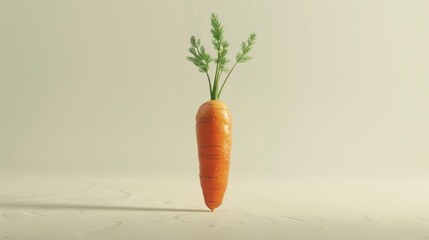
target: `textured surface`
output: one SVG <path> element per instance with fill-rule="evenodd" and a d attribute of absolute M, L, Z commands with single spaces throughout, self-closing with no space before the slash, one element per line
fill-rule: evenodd
<path fill-rule="evenodd" d="M 409 179 L 405 180 L 377 179 L 356 180 L 344 179 L 332 181 L 328 179 L 247 179 L 231 177 L 227 195 L 222 206 L 212 213 L 205 209 L 197 176 L 186 178 L 160 177 L 81 177 L 11 176 L 1 175 L 0 180 L 0 239 L 4 240 L 99 239 L 107 240 L 114 239 L 144 239 L 159 240 L 168 239 L 182 240 L 204 239 L 208 240 L 221 239 L 249 239 L 358 240 L 385 240 L 425 240 L 429 239 L 429 197 L 427 189 L 428 179 Z"/>
<path fill-rule="evenodd" d="M 196 127 L 198 148 L 198 152 L 200 168 L 200 179 L 206 206 L 212 211 L 217 208 L 222 204 L 223 198 L 227 187 L 230 164 L 231 145 L 232 137 L 232 121 L 231 114 L 227 106 L 224 102 L 217 100 L 212 100 L 201 105 L 196 116 Z"/>

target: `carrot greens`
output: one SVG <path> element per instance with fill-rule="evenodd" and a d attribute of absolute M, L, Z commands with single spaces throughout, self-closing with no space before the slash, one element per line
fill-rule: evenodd
<path fill-rule="evenodd" d="M 201 45 L 201 41 L 193 36 L 190 38 L 191 46 L 188 50 L 192 54 L 186 58 L 198 67 L 199 71 L 206 74 L 209 83 L 210 95 L 210 100 L 218 100 L 220 97 L 225 84 L 227 81 L 231 73 L 235 68 L 238 63 L 243 63 L 248 61 L 252 58 L 248 54 L 253 47 L 256 40 L 256 33 L 251 33 L 247 40 L 241 43 L 241 50 L 237 53 L 234 65 L 231 69 L 226 68 L 226 64 L 230 62 L 226 57 L 228 51 L 229 43 L 224 38 L 224 29 L 216 14 L 212 13 L 211 18 L 211 25 L 212 43 L 214 48 L 217 52 L 216 58 L 211 57 L 206 51 L 204 46 Z M 216 67 L 213 82 L 211 81 L 209 71 L 209 66 L 211 62 L 216 62 Z M 223 72 L 227 73 L 226 77 L 223 82 L 219 89 L 219 82 Z"/>

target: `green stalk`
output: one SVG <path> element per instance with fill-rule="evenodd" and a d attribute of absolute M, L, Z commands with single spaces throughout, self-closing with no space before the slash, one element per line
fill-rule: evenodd
<path fill-rule="evenodd" d="M 225 84 L 227 81 L 231 73 L 234 69 L 238 63 L 239 62 L 236 62 L 228 73 L 223 83 L 217 96 L 218 100 L 219 99 Z"/>
<path fill-rule="evenodd" d="M 219 60 L 218 60 L 216 66 L 215 77 L 213 87 L 213 97 L 212 95 L 211 100 L 218 100 L 217 92 L 218 90 L 219 71 Z M 220 54 L 218 52 L 218 59 Z"/>
<path fill-rule="evenodd" d="M 213 92 L 212 94 L 212 88 L 210 76 L 209 77 L 208 71 L 205 71 L 206 75 L 208 79 L 209 85 L 210 94 L 212 97 Z M 199 49 L 197 47 L 196 49 L 196 53 L 197 51 L 198 55 L 202 55 Z M 206 62 L 207 67 L 209 63 L 210 62 Z"/>
<path fill-rule="evenodd" d="M 212 99 L 213 92 L 212 91 L 212 87 L 210 77 L 207 71 L 206 73 L 208 80 L 209 83 L 210 95 Z"/>

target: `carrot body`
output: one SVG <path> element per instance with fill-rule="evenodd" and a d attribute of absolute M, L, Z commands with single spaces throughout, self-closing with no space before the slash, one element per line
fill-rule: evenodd
<path fill-rule="evenodd" d="M 200 181 L 206 205 L 212 211 L 221 205 L 227 187 L 230 163 L 231 143 L 231 115 L 229 109 L 222 101 L 216 100 L 211 100 L 201 105 L 196 116 L 196 129 L 199 161 L 200 165 Z"/>

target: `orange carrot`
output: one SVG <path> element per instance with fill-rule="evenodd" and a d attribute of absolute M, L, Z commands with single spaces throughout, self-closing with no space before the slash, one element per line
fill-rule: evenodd
<path fill-rule="evenodd" d="M 196 116 L 196 128 L 199 160 L 200 164 L 200 180 L 205 202 L 212 212 L 222 204 L 223 198 L 227 187 L 230 163 L 231 141 L 231 115 L 227 106 L 219 99 L 226 83 L 232 72 L 239 63 L 245 63 L 251 59 L 249 53 L 256 41 L 256 33 L 251 33 L 246 41 L 241 42 L 241 49 L 236 55 L 234 65 L 229 69 L 225 66 L 229 61 L 226 57 L 228 50 L 229 44 L 224 38 L 224 29 L 216 14 L 211 14 L 211 29 L 213 46 L 217 52 L 217 57 L 212 57 L 201 43 L 201 40 L 193 36 L 190 39 L 191 46 L 188 51 L 192 54 L 186 58 L 198 67 L 199 71 L 206 74 L 208 80 L 211 100 L 201 105 Z M 209 72 L 209 67 L 211 62 L 216 62 L 216 68 L 214 72 L 213 86 Z M 221 84 L 220 80 L 222 73 L 228 73 Z"/>
<path fill-rule="evenodd" d="M 230 163 L 231 141 L 231 115 L 229 109 L 222 101 L 216 100 L 211 100 L 201 105 L 196 116 L 196 128 L 199 160 L 200 164 L 200 181 L 203 192 L 205 203 L 211 211 L 219 207 L 222 203 L 225 191 L 227 187 Z"/>

